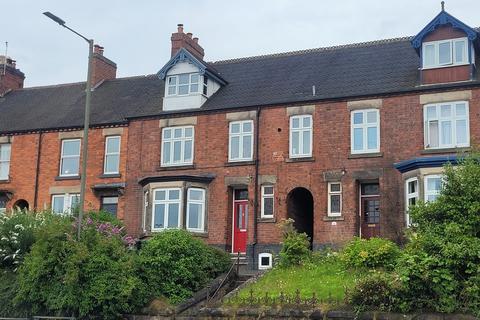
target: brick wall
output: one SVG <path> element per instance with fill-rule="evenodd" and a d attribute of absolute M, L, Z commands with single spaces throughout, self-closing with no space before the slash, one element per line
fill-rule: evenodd
<path fill-rule="evenodd" d="M 359 184 L 374 179 L 380 184 L 381 204 L 381 216 L 380 235 L 399 241 L 403 236 L 404 216 L 403 180 L 400 173 L 392 166 L 395 162 L 426 155 L 423 145 L 423 108 L 419 95 L 411 94 L 384 98 L 380 107 L 380 153 L 375 157 L 350 156 L 350 112 L 346 101 L 315 104 L 313 115 L 313 160 L 300 162 L 288 160 L 289 146 L 289 118 L 286 107 L 272 107 L 262 109 L 260 119 L 260 159 L 259 176 L 275 176 L 275 220 L 258 221 L 258 243 L 268 245 L 281 242 L 281 235 L 275 223 L 287 217 L 287 198 L 290 191 L 297 187 L 307 188 L 314 197 L 314 246 L 318 247 L 327 244 L 340 244 L 359 233 Z M 228 166 L 228 121 L 225 113 L 197 115 L 195 130 L 194 168 L 166 170 L 160 168 L 161 130 L 158 119 L 131 121 L 129 129 L 128 172 L 126 198 L 126 220 L 130 233 L 141 234 L 142 188 L 138 183 L 139 177 L 177 174 L 190 175 L 215 174 L 215 178 L 210 184 L 208 190 L 208 235 L 204 238 L 208 243 L 227 247 L 231 246 L 232 218 L 231 189 L 227 183 L 228 179 L 238 177 L 251 177 L 248 183 L 249 199 L 249 225 L 248 243 L 253 243 L 254 207 L 254 184 L 255 168 L 253 164 L 238 166 Z M 324 175 L 331 171 L 344 172 L 342 179 L 343 199 L 342 217 L 333 221 L 327 219 L 327 183 Z M 480 127 L 478 119 L 480 90 L 474 89 L 470 101 L 470 124 L 471 144 L 476 145 L 480 136 Z"/>
<path fill-rule="evenodd" d="M 7 208 L 11 208 L 18 200 L 23 199 L 28 202 L 30 209 L 34 208 L 35 196 L 35 181 L 39 143 L 41 138 L 41 149 L 39 165 L 37 201 L 37 209 L 50 208 L 52 193 L 61 193 L 62 188 L 75 190 L 80 188 L 80 178 L 65 180 L 58 180 L 60 163 L 61 139 L 82 137 L 81 130 L 72 132 L 53 132 L 18 135 L 11 137 L 11 155 L 9 181 L 0 182 L 0 189 L 9 191 L 13 193 L 12 199 L 7 203 Z M 86 208 L 100 209 L 100 197 L 94 193 L 91 187 L 97 184 L 103 184 L 124 182 L 126 174 L 126 155 L 128 128 L 95 129 L 89 131 L 89 149 L 87 173 L 87 179 Z M 120 177 L 102 177 L 104 161 L 105 135 L 121 134 Z M 124 197 L 119 196 L 118 215 L 120 219 L 124 219 Z M 80 193 L 75 191 L 71 193 Z"/>

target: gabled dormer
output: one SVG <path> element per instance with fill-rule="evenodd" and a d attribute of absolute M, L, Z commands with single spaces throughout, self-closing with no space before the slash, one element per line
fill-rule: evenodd
<path fill-rule="evenodd" d="M 424 85 L 474 80 L 476 71 L 475 60 L 475 53 L 478 48 L 478 32 L 461 21 L 451 15 L 444 10 L 444 4 L 442 1 L 442 10 L 435 18 L 412 39 L 412 44 L 419 54 L 420 58 L 420 83 Z"/>
<path fill-rule="evenodd" d="M 222 86 L 227 82 L 207 63 L 203 59 L 204 52 L 202 47 L 198 43 L 198 38 L 192 38 L 192 33 L 183 33 L 183 25 L 178 25 L 178 29 L 177 33 L 172 34 L 172 58 L 158 73 L 159 78 L 165 81 L 165 89 L 163 103 L 163 111 L 171 111 L 200 108 L 207 100 L 212 95 Z"/>

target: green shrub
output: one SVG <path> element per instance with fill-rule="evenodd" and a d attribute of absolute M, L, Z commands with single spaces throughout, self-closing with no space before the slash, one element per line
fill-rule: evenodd
<path fill-rule="evenodd" d="M 282 248 L 279 254 L 280 258 L 280 266 L 287 267 L 301 264 L 306 262 L 310 259 L 311 255 L 310 244 L 309 237 L 304 233 L 298 233 L 294 227 L 292 218 L 281 222 L 279 225 L 282 231 L 283 237 Z"/>
<path fill-rule="evenodd" d="M 374 271 L 366 276 L 361 278 L 357 281 L 352 289 L 346 292 L 346 301 L 355 306 L 358 311 L 371 310 L 390 311 L 399 309 L 399 303 L 400 301 L 399 296 L 403 290 L 402 284 L 397 275 L 383 272 Z"/>
<path fill-rule="evenodd" d="M 445 167 L 445 177 L 442 190 L 436 201 L 429 203 L 420 203 L 410 209 L 410 214 L 415 222 L 415 229 L 405 252 L 398 264 L 397 271 L 406 289 L 403 301 L 411 310 L 420 309 L 428 309 L 440 312 L 469 312 L 480 316 L 480 290 L 478 285 L 479 281 L 480 249 L 480 157 L 477 153 L 464 158 L 454 169 L 450 164 Z"/>
<path fill-rule="evenodd" d="M 33 313 L 41 313 L 53 315 L 74 315 L 81 318 L 98 316 L 103 319 L 116 319 L 120 314 L 131 312 L 144 305 L 148 297 L 146 287 L 138 276 L 135 252 L 126 247 L 117 228 L 108 223 L 90 223 L 87 218 L 82 228 L 81 242 L 75 240 L 76 231 L 72 224 L 72 219 L 68 217 L 63 217 L 46 224 L 38 230 L 37 240 L 19 270 L 19 288 L 16 298 L 16 303 L 25 303 L 31 305 Z"/>
<path fill-rule="evenodd" d="M 0 270 L 0 317 L 26 317 L 30 315 L 28 306 L 15 304 L 13 300 L 18 291 L 18 286 L 17 275 L 15 272 L 8 270 Z"/>
<path fill-rule="evenodd" d="M 380 238 L 372 238 L 368 240 L 359 238 L 355 238 L 346 244 L 341 254 L 341 260 L 345 263 L 346 267 L 352 268 L 359 267 L 392 269 L 395 265 L 400 252 L 399 248 L 396 244 L 389 240 Z"/>
<path fill-rule="evenodd" d="M 184 230 L 167 230 L 157 234 L 152 238 L 144 243 L 139 253 L 141 268 L 141 275 L 151 291 L 156 297 L 163 296 L 167 297 L 172 303 L 177 303 L 189 297 L 196 291 L 204 287 L 209 281 L 227 270 L 231 263 L 228 255 L 214 248 L 210 247 Z"/>

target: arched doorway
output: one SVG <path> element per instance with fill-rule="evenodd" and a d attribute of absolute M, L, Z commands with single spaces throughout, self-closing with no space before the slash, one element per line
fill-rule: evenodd
<path fill-rule="evenodd" d="M 302 233 L 306 233 L 310 239 L 310 243 L 313 244 L 313 237 L 314 215 L 313 211 L 314 205 L 313 197 L 311 193 L 307 188 L 297 187 L 289 192 L 287 199 L 287 210 L 288 218 L 294 219 L 294 226 L 298 232 Z"/>
<path fill-rule="evenodd" d="M 16 210 L 29 210 L 29 205 L 27 201 L 23 199 L 19 199 L 21 200 L 18 200 L 14 203 L 13 208 Z"/>

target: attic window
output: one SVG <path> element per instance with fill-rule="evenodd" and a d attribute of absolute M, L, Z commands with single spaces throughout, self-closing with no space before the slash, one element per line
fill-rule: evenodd
<path fill-rule="evenodd" d="M 200 75 L 197 73 L 193 73 L 189 74 L 182 74 L 170 76 L 167 78 L 168 90 L 167 92 L 168 96 L 181 95 L 188 95 L 194 93 L 198 93 L 199 91 Z"/>
<path fill-rule="evenodd" d="M 422 51 L 423 61 L 423 69 L 431 68 L 435 68 L 458 65 L 463 65 L 468 63 L 468 43 L 467 38 L 460 38 L 458 39 L 446 40 L 427 42 L 423 43 Z"/>

